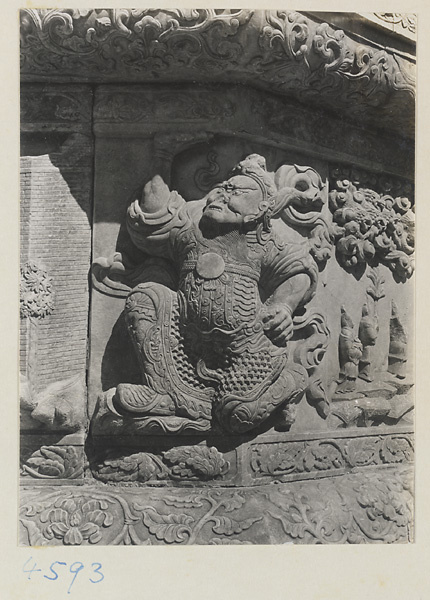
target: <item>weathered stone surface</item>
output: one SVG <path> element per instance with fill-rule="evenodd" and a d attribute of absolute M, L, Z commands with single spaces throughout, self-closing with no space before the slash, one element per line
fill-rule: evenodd
<path fill-rule="evenodd" d="M 337 107 L 352 117 L 412 133 L 414 82 L 412 61 L 368 44 L 367 40 L 358 42 L 340 30 L 294 11 L 280 10 L 195 10 L 107 9 L 79 10 L 75 9 L 47 10 L 22 9 L 21 14 L 21 65 L 23 77 L 29 81 L 73 79 L 77 81 L 103 81 L 152 82 L 161 78 L 167 81 L 238 81 L 294 95 L 303 103 L 331 105 L 334 99 Z"/>
<path fill-rule="evenodd" d="M 302 13 L 280 10 L 25 9 L 21 11 L 22 56 L 21 120 L 22 124 L 21 455 L 21 532 L 24 545 L 315 543 L 407 542 L 413 540 L 413 339 L 412 306 L 414 278 L 414 22 L 405 15 L 378 12 L 370 20 L 350 13 Z"/>
<path fill-rule="evenodd" d="M 101 544 L 108 545 L 273 544 L 286 543 L 309 544 L 413 542 L 413 480 L 410 469 L 396 469 L 369 471 L 316 481 L 306 481 L 253 488 L 202 490 L 115 489 L 104 486 L 85 486 L 77 491 L 67 487 L 23 491 L 20 517 L 21 543 L 28 546 Z"/>

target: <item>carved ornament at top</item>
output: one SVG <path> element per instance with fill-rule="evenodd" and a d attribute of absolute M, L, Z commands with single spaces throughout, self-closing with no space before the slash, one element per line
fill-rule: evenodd
<path fill-rule="evenodd" d="M 355 119 L 395 127 L 400 131 L 410 128 L 413 118 L 414 79 L 413 64 L 407 59 L 380 48 L 358 43 L 342 31 L 293 11 L 252 10 L 94 9 L 88 10 L 66 9 L 22 9 L 21 14 L 21 63 L 23 79 L 28 81 L 61 80 L 146 82 L 151 81 L 238 81 L 292 95 L 302 102 L 328 106 L 344 112 Z"/>
<path fill-rule="evenodd" d="M 393 13 L 373 13 L 377 18 L 386 23 L 392 25 L 400 25 L 404 29 L 414 34 L 416 33 L 417 25 L 417 17 L 415 14 Z"/>

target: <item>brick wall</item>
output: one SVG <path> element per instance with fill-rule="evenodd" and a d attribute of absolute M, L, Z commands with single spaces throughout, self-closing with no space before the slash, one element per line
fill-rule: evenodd
<path fill-rule="evenodd" d="M 54 309 L 51 314 L 36 320 L 28 327 L 28 319 L 21 319 L 21 370 L 27 374 L 31 371 L 32 384 L 38 392 L 48 385 L 86 371 L 89 294 L 88 275 L 91 258 L 91 214 L 93 151 L 91 132 L 90 111 L 68 113 L 64 108 L 65 99 L 71 98 L 74 107 L 77 95 L 67 96 L 64 89 L 31 86 L 28 91 L 24 87 L 22 105 L 24 112 L 27 105 L 32 105 L 31 119 L 23 120 L 21 179 L 21 262 L 32 261 L 51 276 L 54 295 Z M 83 94 L 84 108 L 91 102 L 90 90 Z M 35 112 L 33 98 L 39 102 L 42 97 L 41 110 Z M 48 96 L 48 102 L 43 103 L 44 96 Z M 30 331 L 31 343 L 27 338 Z"/>

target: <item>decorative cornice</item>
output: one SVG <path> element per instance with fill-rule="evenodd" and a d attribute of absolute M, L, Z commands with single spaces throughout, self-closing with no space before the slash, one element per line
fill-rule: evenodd
<path fill-rule="evenodd" d="M 376 18 L 386 23 L 394 26 L 398 25 L 402 28 L 414 34 L 416 33 L 417 23 L 417 18 L 415 14 L 393 13 L 373 13 Z"/>
<path fill-rule="evenodd" d="M 238 82 L 260 87 L 293 97 L 306 104 L 324 106 L 361 122 L 391 128 L 412 135 L 414 112 L 414 65 L 406 58 L 382 48 L 359 43 L 342 31 L 293 11 L 279 10 L 202 10 L 98 9 L 85 10 L 69 9 L 22 9 L 21 14 L 21 58 L 23 81 L 129 82 L 208 82 Z"/>

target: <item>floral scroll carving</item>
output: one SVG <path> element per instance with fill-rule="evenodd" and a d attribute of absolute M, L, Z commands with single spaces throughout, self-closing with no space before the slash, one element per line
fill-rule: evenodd
<path fill-rule="evenodd" d="M 413 536 L 412 529 L 413 502 L 412 497 L 412 480 L 407 473 L 390 475 L 381 480 L 377 473 L 361 474 L 360 480 L 351 485 L 351 478 L 345 478 L 339 486 L 337 492 L 327 486 L 326 482 L 316 485 L 310 497 L 288 490 L 275 491 L 270 494 L 270 500 L 277 510 L 268 509 L 269 515 L 280 523 L 285 534 L 296 543 L 312 544 L 341 543 L 357 544 L 362 543 L 412 541 Z"/>
<path fill-rule="evenodd" d="M 384 436 L 370 436 L 353 439 L 330 439 L 284 443 L 258 444 L 252 446 L 251 461 L 251 467 L 256 477 L 276 477 L 286 481 L 295 475 L 308 473 L 339 472 L 359 467 L 384 465 L 413 461 L 413 443 L 410 435 L 393 434 Z"/>
<path fill-rule="evenodd" d="M 389 473 L 362 471 L 358 473 L 316 481 L 304 481 L 259 488 L 233 491 L 227 489 L 194 491 L 145 489 L 113 491 L 92 487 L 79 490 L 46 491 L 42 489 L 27 493 L 21 509 L 22 544 L 32 546 L 60 545 L 73 546 L 100 544 L 106 545 L 209 544 L 294 543 L 302 544 L 404 542 L 413 541 L 412 520 L 413 509 L 412 490 L 413 480 L 409 469 L 403 468 Z"/>
<path fill-rule="evenodd" d="M 342 31 L 293 11 L 281 10 L 250 10 L 96 9 L 88 10 L 66 9 L 22 9 L 21 14 L 21 65 L 24 78 L 31 81 L 44 80 L 48 75 L 60 79 L 72 76 L 78 81 L 125 81 L 141 82 L 179 79 L 185 81 L 200 79 L 229 82 L 234 80 L 253 84 L 257 75 L 260 84 L 282 93 L 292 93 L 300 100 L 333 105 L 361 120 L 396 123 L 400 131 L 410 128 L 411 123 L 404 105 L 412 106 L 414 91 L 413 65 L 405 58 L 356 42 Z"/>
<path fill-rule="evenodd" d="M 83 447 L 67 446 L 42 446 L 39 450 L 35 451 L 31 456 L 22 466 L 21 472 L 23 476 L 29 476 L 38 479 L 76 479 L 82 476 L 84 471 Z"/>
<path fill-rule="evenodd" d="M 412 14 L 396 13 L 374 13 L 375 16 L 382 21 L 388 24 L 399 25 L 403 28 L 415 34 L 417 25 L 417 19 L 416 15 Z"/>
<path fill-rule="evenodd" d="M 168 479 L 175 481 L 209 481 L 219 479 L 228 472 L 230 465 L 216 448 L 204 446 L 179 446 L 163 452 L 160 456 L 152 453 L 143 452 L 117 457 L 108 457 L 94 465 L 92 469 L 94 477 L 104 482 L 133 482 L 144 483 L 148 481 L 158 481 Z"/>

